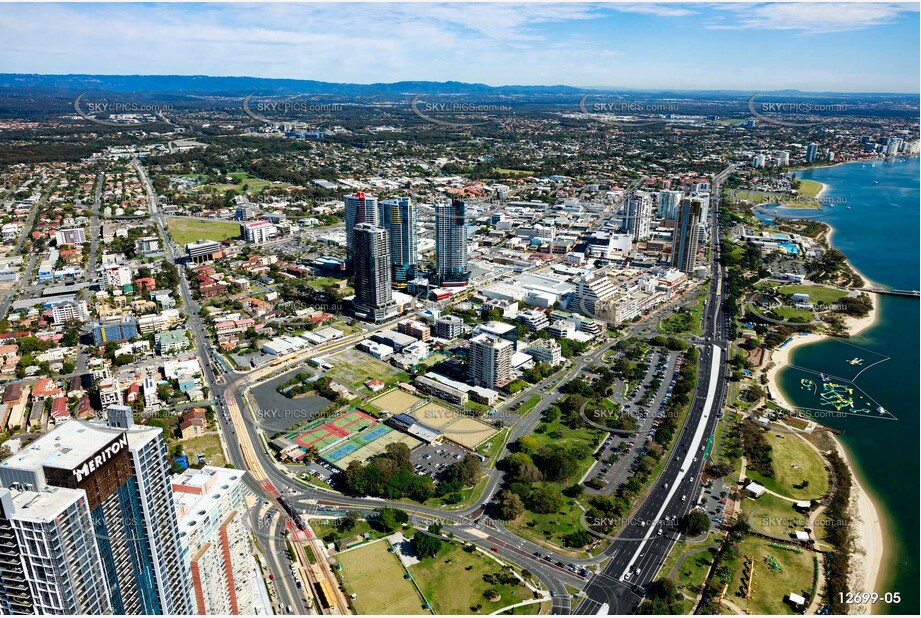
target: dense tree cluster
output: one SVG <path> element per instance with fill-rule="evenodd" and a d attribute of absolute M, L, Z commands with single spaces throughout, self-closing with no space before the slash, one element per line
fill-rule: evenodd
<path fill-rule="evenodd" d="M 437 555 L 443 545 L 443 541 L 439 538 L 418 531 L 412 538 L 412 545 L 413 551 L 418 558 L 431 558 Z"/>
<path fill-rule="evenodd" d="M 373 457 L 365 464 L 353 460 L 341 476 L 345 490 L 352 495 L 377 496 L 391 499 L 408 498 L 419 501 L 424 501 L 434 496 L 434 485 L 430 477 L 416 475 L 412 465 L 408 446 L 402 443 L 387 444 L 385 452 Z"/>
<path fill-rule="evenodd" d="M 385 531 L 392 532 L 409 521 L 409 516 L 404 510 L 388 507 L 384 507 L 378 510 L 378 522 Z"/>
<path fill-rule="evenodd" d="M 835 550 L 827 554 L 825 598 L 830 604 L 830 613 L 839 614 L 848 614 L 851 608 L 842 602 L 842 593 L 847 593 L 850 589 L 849 578 L 851 565 L 850 560 L 853 548 L 853 536 L 849 525 L 834 525 L 826 528 L 826 540 L 835 546 Z M 827 457 L 836 481 L 833 492 L 823 515 L 828 521 L 839 522 L 850 521 L 849 508 L 852 480 L 847 462 L 841 458 L 836 451 L 831 451 Z"/>
<path fill-rule="evenodd" d="M 765 430 L 749 419 L 745 419 L 739 426 L 742 449 L 746 457 L 749 469 L 753 470 L 766 477 L 771 478 L 775 477 L 772 462 L 772 447 L 765 437 Z"/>
<path fill-rule="evenodd" d="M 647 593 L 647 598 L 638 608 L 637 613 L 643 615 L 675 615 L 683 613 L 678 603 L 681 598 L 676 585 L 672 580 L 662 577 L 650 583 Z"/>
<path fill-rule="evenodd" d="M 873 308 L 873 302 L 867 294 L 863 293 L 854 297 L 844 297 L 838 302 L 843 308 L 844 313 L 848 315 L 860 317 L 866 316 Z"/>
<path fill-rule="evenodd" d="M 444 496 L 458 491 L 466 487 L 473 487 L 479 479 L 481 474 L 481 463 L 478 457 L 468 453 L 464 458 L 450 465 L 439 480 L 437 490 L 438 496 Z"/>

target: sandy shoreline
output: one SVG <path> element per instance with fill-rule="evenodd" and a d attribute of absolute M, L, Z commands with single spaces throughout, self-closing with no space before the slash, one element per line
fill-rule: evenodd
<path fill-rule="evenodd" d="M 877 586 L 880 580 L 885 549 L 884 528 L 876 505 L 856 474 L 856 469 L 841 441 L 837 437 L 832 436 L 836 448 L 842 459 L 846 462 L 852 478 L 852 489 L 848 514 L 853 528 L 853 550 L 849 564 L 850 568 L 851 590 L 872 592 L 880 590 Z M 852 606 L 852 614 L 872 614 L 874 605 L 870 604 Z"/>
<path fill-rule="evenodd" d="M 855 591 L 876 591 L 882 568 L 885 549 L 884 532 L 877 506 L 860 481 L 855 468 L 842 443 L 833 436 L 837 450 L 846 463 L 853 479 L 850 506 L 853 528 L 854 551 L 851 561 L 851 589 Z M 796 409 L 784 396 L 777 377 L 781 369 L 789 364 L 792 351 L 798 347 L 821 341 L 827 335 L 815 333 L 794 335 L 793 339 L 782 348 L 774 348 L 768 361 L 774 364 L 766 374 L 770 394 L 774 402 L 791 411 Z M 845 324 L 852 337 L 873 326 L 879 317 L 879 298 L 877 294 L 868 293 L 874 306 L 867 316 L 860 318 L 847 318 Z M 854 606 L 854 613 L 871 613 L 871 606 Z"/>

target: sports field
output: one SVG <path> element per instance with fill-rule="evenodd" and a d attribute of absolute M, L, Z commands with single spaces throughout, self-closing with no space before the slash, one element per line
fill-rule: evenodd
<path fill-rule="evenodd" d="M 412 406 L 422 402 L 422 399 L 397 388 L 369 401 L 373 405 L 381 410 L 396 415 L 409 410 Z"/>
<path fill-rule="evenodd" d="M 496 428 L 465 413 L 457 411 L 436 403 L 429 403 L 413 411 L 411 415 L 422 423 L 442 432 L 446 438 L 466 448 L 473 450 L 480 444 L 487 440 L 498 432 Z"/>
<path fill-rule="evenodd" d="M 205 221 L 172 217 L 167 217 L 167 223 L 170 235 L 174 242 L 180 245 L 184 245 L 199 240 L 210 240 L 218 242 L 232 238 L 240 237 L 240 224 L 223 221 Z"/>
<path fill-rule="evenodd" d="M 322 459 L 344 470 L 353 461 L 363 462 L 373 456 L 384 452 L 388 444 L 399 442 L 405 443 L 411 450 L 422 444 L 420 440 L 381 424 L 372 427 L 358 434 L 347 441 L 320 454 Z"/>
<path fill-rule="evenodd" d="M 353 604 L 358 613 L 366 615 L 373 614 L 398 615 L 427 613 L 422 607 L 423 603 L 411 582 L 404 578 L 404 570 L 396 556 L 389 552 L 386 540 L 361 546 L 355 549 L 340 553 L 336 557 L 342 567 L 341 573 L 347 593 L 356 595 Z"/>
<path fill-rule="evenodd" d="M 375 423 L 375 419 L 360 411 L 354 410 L 330 420 L 318 419 L 306 425 L 286 436 L 304 448 L 313 448 L 320 451 L 350 435 L 361 431 Z"/>

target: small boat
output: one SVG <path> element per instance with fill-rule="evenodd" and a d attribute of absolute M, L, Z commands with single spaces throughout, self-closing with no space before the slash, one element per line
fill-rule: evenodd
<path fill-rule="evenodd" d="M 874 185 L 878 185 L 879 183 L 879 181 L 874 181 Z"/>
<path fill-rule="evenodd" d="M 820 377 L 823 382 L 827 381 L 827 377 L 824 373 L 820 373 Z"/>
<path fill-rule="evenodd" d="M 863 364 L 864 360 L 865 359 L 855 357 L 854 358 L 847 361 L 846 362 L 851 365 L 859 366 Z"/>
<path fill-rule="evenodd" d="M 880 406 L 877 408 L 877 412 L 881 414 L 885 414 L 887 413 L 886 409 L 882 406 Z"/>
<path fill-rule="evenodd" d="M 845 207 L 849 210 L 852 208 L 849 206 Z"/>

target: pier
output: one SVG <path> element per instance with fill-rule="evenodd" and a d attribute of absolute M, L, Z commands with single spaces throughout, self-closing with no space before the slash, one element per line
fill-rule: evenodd
<path fill-rule="evenodd" d="M 855 288 L 859 291 L 867 292 L 886 295 L 921 298 L 921 293 L 917 290 L 907 291 L 909 290 L 894 290 L 878 288 Z"/>

